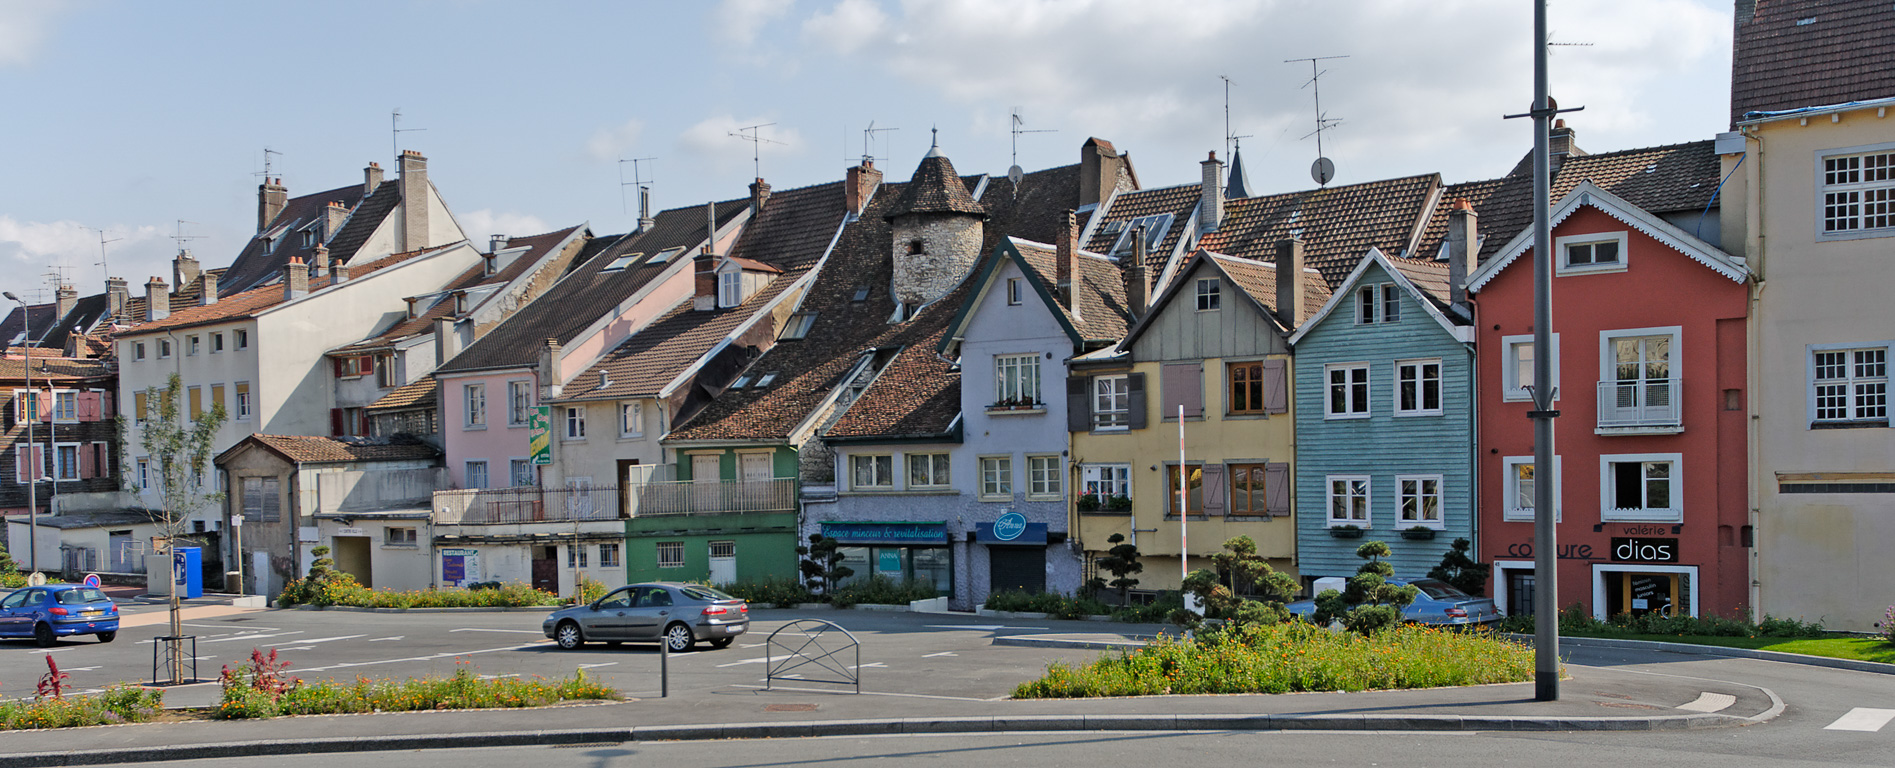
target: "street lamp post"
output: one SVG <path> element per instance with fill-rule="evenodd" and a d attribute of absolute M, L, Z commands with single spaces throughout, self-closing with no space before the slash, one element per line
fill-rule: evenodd
<path fill-rule="evenodd" d="M 26 352 L 24 354 L 25 388 L 32 401 L 31 413 L 23 413 L 27 424 L 25 448 L 28 460 L 21 465 L 32 464 L 34 445 L 33 425 L 38 418 L 40 402 L 38 393 L 33 390 L 31 379 L 31 358 L 32 338 L 30 330 L 30 307 L 12 292 L 4 292 L 4 297 L 19 304 L 21 308 Z M 33 476 L 24 479 L 28 487 L 29 499 L 29 551 L 28 556 L 29 570 L 34 574 L 38 574 L 37 559 L 37 521 L 38 513 L 36 489 L 43 466 L 43 460 L 31 468 Z"/>

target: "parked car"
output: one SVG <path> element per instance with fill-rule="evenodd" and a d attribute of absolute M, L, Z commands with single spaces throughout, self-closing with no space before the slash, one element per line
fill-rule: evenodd
<path fill-rule="evenodd" d="M 58 637 L 88 634 L 96 635 L 100 642 L 110 642 L 115 639 L 119 625 L 120 614 L 112 600 L 97 588 L 77 585 L 63 584 L 27 587 L 15 591 L 0 599 L 0 637 L 17 638 L 32 638 L 42 647 L 53 645 Z"/>
<path fill-rule="evenodd" d="M 1415 600 L 1403 609 L 1403 619 L 1408 622 L 1434 626 L 1486 625 L 1498 622 L 1504 617 L 1491 599 L 1472 596 L 1440 580 L 1428 578 L 1410 579 L 1397 577 L 1387 579 L 1388 583 L 1400 586 L 1413 585 L 1419 590 Z M 1287 611 L 1307 619 L 1315 613 L 1315 600 L 1302 600 L 1285 605 Z"/>
<path fill-rule="evenodd" d="M 749 627 L 747 602 L 703 585 L 657 582 L 623 586 L 590 604 L 572 606 L 554 612 L 543 621 L 543 632 L 563 649 L 574 649 L 588 642 L 601 641 L 613 646 L 623 642 L 665 642 L 673 652 L 689 651 L 698 640 L 720 649 L 728 646 Z"/>

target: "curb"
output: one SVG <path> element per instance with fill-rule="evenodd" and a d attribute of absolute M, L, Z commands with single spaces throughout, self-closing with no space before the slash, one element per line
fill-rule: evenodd
<path fill-rule="evenodd" d="M 1090 650 L 1132 650 L 1144 647 L 1147 642 L 1140 640 L 1107 641 L 1103 640 L 1078 640 L 1029 635 L 996 637 L 990 641 L 992 645 L 1046 648 Z"/>
<path fill-rule="evenodd" d="M 357 612 L 364 613 L 446 613 L 469 612 L 532 612 L 549 613 L 569 606 L 519 606 L 391 608 L 347 606 L 314 606 L 298 604 L 277 610 L 320 611 Z"/>
<path fill-rule="evenodd" d="M 867 719 L 770 723 L 640 726 L 625 728 L 348 737 L 300 740 L 283 739 L 225 743 L 27 753 L 0 757 L 0 768 L 24 768 L 245 757 L 479 747 L 525 746 L 869 735 L 999 733 L 1035 731 L 1169 731 L 1192 730 L 1269 731 L 1385 730 L 1392 731 L 1505 731 L 1528 732 L 1577 731 L 1680 731 L 1736 725 L 1750 721 L 1732 716 L 1709 714 L 1647 717 L 1513 717 L 1441 715 L 1301 715 L 1179 714 L 1175 715 L 1068 715 Z"/>
<path fill-rule="evenodd" d="M 1607 638 L 1569 637 L 1561 635 L 1558 642 L 1563 646 L 1630 649 L 1772 661 L 1880 674 L 1895 675 L 1895 664 L 1854 660 L 1771 651 L 1696 644 Z M 1525 634 L 1514 636 L 1531 644 L 1533 638 Z"/>

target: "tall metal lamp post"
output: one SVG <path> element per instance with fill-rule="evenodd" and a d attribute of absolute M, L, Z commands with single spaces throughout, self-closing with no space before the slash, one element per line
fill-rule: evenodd
<path fill-rule="evenodd" d="M 31 413 L 23 413 L 27 424 L 25 448 L 28 462 L 21 462 L 21 467 L 31 463 L 34 447 L 33 425 L 37 421 L 40 408 L 39 394 L 33 389 L 31 378 L 31 356 L 30 307 L 12 292 L 3 292 L 4 297 L 19 304 L 21 308 L 26 342 L 23 367 L 25 371 L 25 387 L 27 395 L 33 399 Z M 28 487 L 29 499 L 29 551 L 28 556 L 29 570 L 34 574 L 38 574 L 37 559 L 37 523 L 38 513 L 36 489 L 44 466 L 32 466 L 33 476 L 24 479 Z"/>

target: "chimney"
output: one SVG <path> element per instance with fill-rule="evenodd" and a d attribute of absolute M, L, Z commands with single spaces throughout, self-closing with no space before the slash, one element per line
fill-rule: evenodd
<path fill-rule="evenodd" d="M 214 304 L 218 301 L 218 276 L 215 272 L 205 271 L 199 276 L 200 290 L 198 301 L 199 306 Z"/>
<path fill-rule="evenodd" d="M 280 178 L 266 178 L 265 182 L 259 186 L 258 233 L 266 230 L 287 204 L 287 189 L 281 185 Z"/>
<path fill-rule="evenodd" d="M 541 351 L 538 369 L 542 385 L 542 401 L 559 397 L 562 389 L 558 367 L 561 360 L 561 345 L 558 338 L 548 337 Z"/>
<path fill-rule="evenodd" d="M 757 216 L 770 195 L 771 187 L 762 178 L 758 178 L 750 186 L 751 197 L 750 206 L 751 215 L 753 219 Z"/>
<path fill-rule="evenodd" d="M 399 179 L 401 196 L 402 222 L 401 252 L 421 250 L 429 245 L 429 219 L 430 187 L 427 177 L 427 159 L 414 150 L 403 150 L 400 158 Z"/>
<path fill-rule="evenodd" d="M 1275 280 L 1277 313 L 1286 328 L 1294 329 L 1302 322 L 1305 313 L 1306 285 L 1304 273 L 1305 249 L 1303 241 L 1299 239 L 1285 239 L 1277 241 L 1275 249 Z"/>
<path fill-rule="evenodd" d="M 1464 308 L 1467 300 L 1466 289 L 1467 279 L 1474 265 L 1479 247 L 1477 215 L 1472 205 L 1466 199 L 1455 199 L 1451 205 L 1447 234 L 1450 288 L 1450 305 Z"/>
<path fill-rule="evenodd" d="M 363 193 L 364 197 L 374 194 L 384 181 L 384 172 L 377 162 L 370 162 L 364 170 L 365 176 L 365 181 Z"/>
<path fill-rule="evenodd" d="M 1059 302 L 1072 312 L 1077 313 L 1076 297 L 1077 243 L 1077 224 L 1075 211 L 1070 209 L 1063 214 L 1063 224 L 1059 229 L 1056 236 L 1056 292 Z"/>
<path fill-rule="evenodd" d="M 77 296 L 77 290 L 70 285 L 60 284 L 55 291 L 57 318 L 63 319 L 71 312 L 76 304 Z"/>
<path fill-rule="evenodd" d="M 181 289 L 185 286 L 196 281 L 201 271 L 200 264 L 191 254 L 188 248 L 180 251 L 173 259 L 173 278 L 172 283 Z"/>
<path fill-rule="evenodd" d="M 437 356 L 437 366 L 444 365 L 461 351 L 458 334 L 455 328 L 455 321 L 448 317 L 437 317 L 434 322 L 435 343 Z"/>
<path fill-rule="evenodd" d="M 1555 124 L 1549 133 L 1549 151 L 1548 158 L 1549 172 L 1557 171 L 1568 157 L 1587 155 L 1584 150 L 1578 148 L 1574 141 L 1574 130 L 1566 126 L 1564 119 L 1556 119 Z"/>
<path fill-rule="evenodd" d="M 1094 137 L 1088 139 L 1082 146 L 1081 157 L 1080 184 L 1078 205 L 1082 207 L 1101 203 L 1110 197 L 1117 185 L 1119 177 L 1126 163 L 1124 156 L 1119 153 L 1110 142 Z"/>
<path fill-rule="evenodd" d="M 306 295 L 309 290 L 309 272 L 307 267 L 300 257 L 292 256 L 284 268 L 283 274 L 284 296 L 284 301 L 291 301 Z"/>
<path fill-rule="evenodd" d="M 311 265 L 311 277 L 326 277 L 330 268 L 330 256 L 327 246 L 318 244 L 314 250 L 313 261 Z"/>
<path fill-rule="evenodd" d="M 715 309 L 717 304 L 716 290 L 717 286 L 716 257 L 707 247 L 693 259 L 694 275 L 694 284 L 693 303 L 694 309 L 702 311 Z"/>
<path fill-rule="evenodd" d="M 850 214 L 858 216 L 862 213 L 882 180 L 883 174 L 874 167 L 872 159 L 864 158 L 860 165 L 851 167 L 847 170 L 845 188 L 845 202 Z"/>
<path fill-rule="evenodd" d="M 129 302 L 129 295 L 128 282 L 123 278 L 111 277 L 106 280 L 106 292 L 108 299 L 109 318 L 116 318 L 122 313 Z"/>
<path fill-rule="evenodd" d="M 490 254 L 496 254 L 507 248 L 510 241 L 509 236 L 504 234 L 494 234 L 490 236 Z"/>
<path fill-rule="evenodd" d="M 650 209 L 651 196 L 649 186 L 641 185 L 639 189 L 639 195 L 640 213 L 638 221 L 638 233 L 648 232 L 655 225 L 655 219 L 651 216 Z"/>
<path fill-rule="evenodd" d="M 1216 158 L 1215 151 L 1211 151 L 1207 160 L 1202 162 L 1201 199 L 1199 207 L 1199 233 L 1214 232 L 1218 230 L 1223 216 L 1224 203 L 1223 174 L 1223 163 Z"/>
<path fill-rule="evenodd" d="M 169 289 L 162 277 L 154 276 L 147 281 L 147 309 L 145 321 L 149 322 L 163 319 L 169 316 Z"/>
<path fill-rule="evenodd" d="M 347 264 L 338 262 L 332 265 L 332 278 L 331 285 L 338 285 L 347 282 L 350 278 L 350 269 Z"/>
<path fill-rule="evenodd" d="M 325 223 L 322 235 L 323 242 L 327 242 L 332 239 L 342 226 L 349 213 L 349 209 L 341 201 L 332 201 L 327 204 L 325 211 Z"/>
<path fill-rule="evenodd" d="M 1133 229 L 1133 248 L 1131 253 L 1120 265 L 1125 286 L 1126 302 L 1134 323 L 1144 318 L 1149 311 L 1150 293 L 1149 272 L 1147 267 L 1146 238 L 1145 228 L 1141 226 Z"/>

